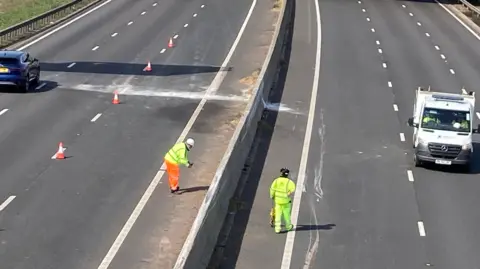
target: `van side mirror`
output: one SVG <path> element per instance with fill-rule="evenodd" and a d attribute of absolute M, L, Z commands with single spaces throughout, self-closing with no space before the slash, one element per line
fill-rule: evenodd
<path fill-rule="evenodd" d="M 412 117 L 408 119 L 407 124 L 411 127 L 418 127 L 418 124 L 413 122 L 413 117 Z"/>

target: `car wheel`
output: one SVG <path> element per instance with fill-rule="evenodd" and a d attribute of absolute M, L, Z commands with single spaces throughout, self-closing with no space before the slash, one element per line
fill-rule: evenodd
<path fill-rule="evenodd" d="M 39 86 L 40 84 L 40 73 L 39 71 L 35 79 L 34 84 L 35 86 Z"/>
<path fill-rule="evenodd" d="M 423 163 L 419 160 L 418 159 L 416 155 L 414 153 L 413 160 L 415 167 L 420 167 L 422 164 Z"/>
<path fill-rule="evenodd" d="M 21 90 L 25 93 L 29 91 L 30 85 L 30 79 L 28 75 L 26 79 L 26 80 Z"/>

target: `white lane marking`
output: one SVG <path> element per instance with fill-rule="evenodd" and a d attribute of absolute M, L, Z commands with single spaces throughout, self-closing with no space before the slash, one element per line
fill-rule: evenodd
<path fill-rule="evenodd" d="M 388 87 L 392 88 L 390 87 L 392 87 L 392 82 L 390 81 L 388 81 Z"/>
<path fill-rule="evenodd" d="M 438 50 L 440 50 L 440 47 L 436 45 L 435 44 L 435 49 Z"/>
<path fill-rule="evenodd" d="M 400 133 L 400 139 L 403 143 L 405 140 L 405 138 L 404 133 Z"/>
<path fill-rule="evenodd" d="M 408 179 L 410 182 L 414 182 L 414 178 L 413 173 L 411 170 L 407 170 L 407 175 Z"/>
<path fill-rule="evenodd" d="M 365 19 L 368 21 L 370 21 L 370 18 L 368 17 Z"/>
<path fill-rule="evenodd" d="M 455 71 L 452 69 L 450 69 L 450 73 L 453 74 L 455 74 Z"/>
<path fill-rule="evenodd" d="M 404 8 L 406 8 L 406 6 L 404 5 L 401 6 Z"/>
<path fill-rule="evenodd" d="M 205 6 L 206 5 L 201 5 L 201 8 L 204 8 Z"/>
<path fill-rule="evenodd" d="M 177 33 L 174 37 L 173 35 L 173 39 L 177 39 L 179 35 Z"/>
<path fill-rule="evenodd" d="M 445 55 L 443 54 L 440 55 L 442 59 L 446 59 Z"/>
<path fill-rule="evenodd" d="M 17 51 L 21 51 L 42 40 L 57 32 L 66 27 L 86 16 L 90 14 L 100 8 L 111 2 L 113 0 L 106 0 L 105 2 L 95 7 L 67 22 L 59 27 L 54 29 L 51 31 L 37 38 L 25 45 L 17 49 Z"/>
<path fill-rule="evenodd" d="M 378 51 L 381 55 L 382 52 L 382 49 L 378 49 Z"/>
<path fill-rule="evenodd" d="M 197 14 L 195 13 L 194 12 L 193 17 L 197 17 Z"/>
<path fill-rule="evenodd" d="M 437 0 L 434 1 L 439 5 L 453 17 L 463 26 L 473 35 L 479 40 L 480 40 L 480 36 L 474 31 L 466 24 L 452 12 L 441 3 Z"/>
<path fill-rule="evenodd" d="M 74 62 L 72 63 L 71 64 L 67 66 L 67 68 L 71 68 L 77 63 Z"/>
<path fill-rule="evenodd" d="M 385 63 L 382 64 L 383 68 L 387 68 L 387 64 Z"/>
<path fill-rule="evenodd" d="M 426 234 L 423 222 L 422 221 L 418 221 L 418 227 L 420 236 L 424 237 L 425 235 L 426 237 Z"/>
<path fill-rule="evenodd" d="M 41 89 L 45 86 L 46 86 L 47 83 L 43 82 L 45 83 L 43 83 L 36 87 L 36 90 L 40 90 Z"/>
<path fill-rule="evenodd" d="M 0 111 L 0 115 L 2 115 L 6 113 L 9 109 L 4 109 Z"/>
<path fill-rule="evenodd" d="M 157 6 L 157 3 L 153 3 L 152 6 Z"/>
<path fill-rule="evenodd" d="M 419 22 L 417 22 L 417 25 L 419 26 L 423 25 Z"/>
<path fill-rule="evenodd" d="M 393 107 L 394 111 L 398 111 L 398 106 L 395 104 L 393 104 Z"/>
<path fill-rule="evenodd" d="M 424 34 L 428 37 L 430 37 L 430 34 L 428 33 L 426 33 Z"/>
<path fill-rule="evenodd" d="M 373 28 L 370 30 L 373 32 L 375 32 L 375 29 Z"/>
<path fill-rule="evenodd" d="M 229 52 L 223 62 L 219 71 L 208 88 L 199 104 L 198 105 L 177 140 L 177 143 L 183 141 L 193 126 L 209 98 L 220 86 L 227 74 L 225 70 L 231 59 L 237 47 L 251 17 L 257 2 L 257 0 L 253 0 L 251 7 L 231 47 Z M 117 253 L 145 206 L 159 183 L 165 172 L 165 165 L 163 164 L 153 179 L 128 219 L 99 266 L 98 269 L 107 269 Z M 189 235 L 185 241 L 185 244 L 188 244 L 186 249 L 183 246 L 179 256 L 184 255 L 190 251 L 189 247 L 195 238 L 190 238 L 195 234 L 189 233 Z M 182 267 L 177 264 L 183 262 L 177 260 L 175 267 L 176 268 Z"/>
<path fill-rule="evenodd" d="M 167 50 L 164 48 L 159 52 L 162 54 Z"/>
<path fill-rule="evenodd" d="M 11 196 L 7 198 L 0 206 L 0 212 L 4 210 L 16 197 L 17 196 Z"/>
<path fill-rule="evenodd" d="M 462 92 L 463 94 L 467 94 L 469 93 L 465 90 L 467 89 L 462 88 Z"/>
<path fill-rule="evenodd" d="M 91 122 L 95 122 L 102 114 L 103 113 L 98 113 L 95 117 L 91 119 Z"/>
<path fill-rule="evenodd" d="M 118 33 L 114 33 L 110 36 L 113 37 L 114 37 L 118 35 Z"/>
<path fill-rule="evenodd" d="M 188 27 L 188 24 L 186 24 L 185 23 L 184 28 Z"/>
<path fill-rule="evenodd" d="M 361 1 L 358 1 L 359 4 L 361 4 Z"/>
<path fill-rule="evenodd" d="M 146 13 L 144 10 L 141 14 L 141 15 L 145 15 Z"/>
<path fill-rule="evenodd" d="M 362 9 L 362 12 L 366 12 L 366 10 L 364 9 Z"/>
<path fill-rule="evenodd" d="M 376 43 L 378 45 L 380 45 L 380 41 L 377 40 Z"/>
<path fill-rule="evenodd" d="M 480 118 L 480 113 L 478 112 L 476 112 L 476 114 L 478 118 L 479 120 Z"/>
<path fill-rule="evenodd" d="M 98 46 L 94 46 L 96 47 L 92 48 L 92 51 L 94 51 L 98 49 L 100 47 Z"/>
<path fill-rule="evenodd" d="M 126 25 L 130 25 L 133 24 L 133 21 L 131 21 Z"/>
<path fill-rule="evenodd" d="M 322 37 L 321 26 L 320 9 L 318 0 L 314 1 L 316 10 L 317 36 L 315 69 L 309 110 L 305 135 L 302 151 L 299 170 L 297 180 L 297 187 L 294 195 L 291 219 L 293 224 L 297 224 L 302 196 L 305 185 L 306 169 L 309 153 L 316 106 L 317 95 L 319 83 L 319 77 L 321 54 L 321 35 Z M 281 269 L 289 269 L 291 264 L 291 260 L 293 253 L 293 249 L 296 232 L 294 228 L 293 231 L 287 233 L 284 251 L 281 265 Z M 306 263 L 305 267 L 309 267 Z"/>
<path fill-rule="evenodd" d="M 413 14 L 411 13 L 408 14 L 411 16 L 413 16 Z"/>

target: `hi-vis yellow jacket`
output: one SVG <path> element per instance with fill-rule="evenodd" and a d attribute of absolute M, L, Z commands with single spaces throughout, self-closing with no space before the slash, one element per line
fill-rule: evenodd
<path fill-rule="evenodd" d="M 273 199 L 276 204 L 286 204 L 291 202 L 291 200 L 290 195 L 294 192 L 296 187 L 294 182 L 288 178 L 286 177 L 277 177 L 273 182 L 270 188 L 270 198 Z"/>
<path fill-rule="evenodd" d="M 180 165 L 178 164 L 188 165 L 189 161 L 188 160 L 188 152 L 186 144 L 182 142 L 174 145 L 167 153 L 164 158 L 168 161 L 175 164 Z"/>

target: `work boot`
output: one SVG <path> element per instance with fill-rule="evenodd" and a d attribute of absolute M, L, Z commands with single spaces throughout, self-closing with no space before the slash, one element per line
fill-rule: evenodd
<path fill-rule="evenodd" d="M 286 226 L 287 231 L 292 231 L 294 227 L 291 223 L 287 228 Z"/>

